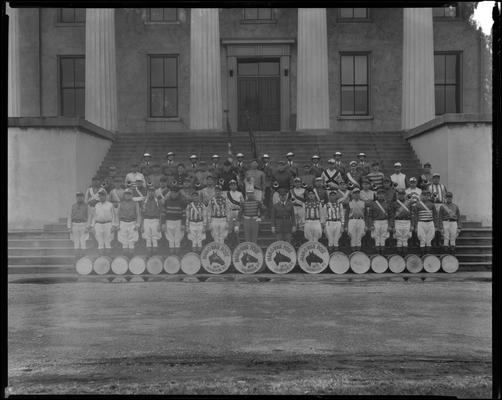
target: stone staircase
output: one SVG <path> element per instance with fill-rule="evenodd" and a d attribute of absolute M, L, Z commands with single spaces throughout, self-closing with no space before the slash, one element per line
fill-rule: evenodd
<path fill-rule="evenodd" d="M 378 160 L 383 164 L 381 170 L 387 175 L 392 173 L 394 161 L 400 161 L 407 176 L 418 176 L 421 172 L 421 164 L 410 146 L 403 138 L 402 132 L 395 132 L 334 132 L 318 133 L 286 132 L 255 132 L 258 154 L 268 153 L 273 161 L 285 159 L 284 154 L 289 151 L 295 152 L 295 159 L 300 165 L 310 161 L 311 155 L 317 152 L 325 162 L 336 151 L 342 151 L 345 163 L 355 159 L 358 152 L 366 152 L 369 161 Z M 175 151 L 176 161 L 188 164 L 188 156 L 195 153 L 202 159 L 209 161 L 212 154 L 217 153 L 222 159 L 227 153 L 227 134 L 223 132 L 209 133 L 186 133 L 120 134 L 114 142 L 99 168 L 104 174 L 110 165 L 116 166 L 118 175 L 124 177 L 133 161 L 140 161 L 144 152 L 151 153 L 155 162 L 164 162 L 167 151 Z M 74 272 L 74 261 L 72 245 L 63 218 L 57 223 L 46 225 L 40 230 L 8 231 L 8 257 L 9 273 Z M 483 227 L 477 222 L 464 222 L 464 228 L 457 242 L 457 253 L 461 270 L 490 270 L 492 262 L 492 229 Z M 248 161 L 251 157 L 249 137 L 247 133 L 232 133 L 232 146 L 234 154 L 242 151 Z M 265 220 L 260 224 L 259 243 L 264 250 L 274 239 L 270 229 L 270 221 Z M 90 252 L 94 252 L 97 245 L 92 235 L 89 241 Z M 141 253 L 145 250 L 144 241 L 140 240 L 137 244 L 137 252 Z M 114 253 L 120 253 L 119 244 L 115 242 Z M 162 239 L 161 246 L 167 247 L 167 243 Z M 393 249 L 388 249 L 388 254 L 392 254 Z M 240 241 L 244 240 L 241 233 Z"/>

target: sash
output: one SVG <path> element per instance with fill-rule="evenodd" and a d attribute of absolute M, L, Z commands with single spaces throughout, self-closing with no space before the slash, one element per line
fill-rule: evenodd
<path fill-rule="evenodd" d="M 396 200 L 402 208 L 408 212 L 410 212 L 410 211 L 406 206 L 406 205 L 402 203 L 399 199 Z"/>
<path fill-rule="evenodd" d="M 328 217 L 329 219 L 329 212 L 328 210 L 332 210 L 332 216 L 330 216 L 334 219 L 338 219 L 341 220 L 341 212 L 340 214 L 338 207 L 340 206 L 335 206 L 331 203 L 329 202 L 326 204 Z"/>
<path fill-rule="evenodd" d="M 440 206 L 440 209 L 443 208 L 447 211 L 449 219 L 450 218 L 455 218 L 456 216 L 454 210 L 448 207 L 446 203 L 442 203 Z"/>
<path fill-rule="evenodd" d="M 146 205 L 148 201 L 148 199 L 145 199 L 144 203 L 143 203 L 142 208 L 143 214 L 146 210 Z M 157 199 L 158 198 L 154 197 L 154 200 L 157 206 L 157 208 L 159 208 L 159 204 Z"/>
<path fill-rule="evenodd" d="M 190 206 L 194 213 L 194 217 L 199 214 L 199 210 L 195 206 L 193 202 L 192 203 L 191 201 Z M 202 217 L 202 211 L 200 216 Z"/>
<path fill-rule="evenodd" d="M 314 207 L 306 207 L 306 213 L 305 217 L 309 217 L 309 219 L 319 219 L 320 217 L 320 204 L 318 203 L 316 203 Z M 313 217 L 310 210 L 314 210 Z M 308 212 L 307 210 L 308 208 Z"/>
<path fill-rule="evenodd" d="M 231 196 L 230 191 L 227 191 L 227 197 L 230 202 L 235 205 L 240 207 L 240 202 L 237 201 Z"/>
<path fill-rule="evenodd" d="M 316 197 L 318 201 L 322 201 L 321 200 L 319 196 L 316 188 L 314 188 L 313 191 L 314 192 Z"/>
<path fill-rule="evenodd" d="M 375 202 L 380 209 L 381 209 L 385 216 L 387 216 L 387 213 L 378 200 L 375 200 Z"/>
<path fill-rule="evenodd" d="M 339 182 L 339 181 L 341 178 L 341 173 L 339 170 L 335 170 L 335 171 L 330 177 L 330 175 L 327 169 L 325 170 L 324 171 L 325 176 L 326 174 L 327 179 L 325 183 L 334 182 Z"/>
<path fill-rule="evenodd" d="M 419 202 L 425 209 L 426 210 L 429 212 L 431 212 L 431 210 L 421 201 L 423 200 L 419 200 Z"/>
<path fill-rule="evenodd" d="M 360 186 L 358 182 L 354 179 L 350 173 L 349 171 L 347 174 L 346 173 L 348 179 L 353 183 L 353 185 L 358 187 Z"/>
<path fill-rule="evenodd" d="M 294 188 L 290 190 L 292 198 L 293 198 L 293 201 L 297 201 L 302 203 L 303 205 L 305 202 L 304 198 L 299 197 L 296 193 L 295 194 Z"/>

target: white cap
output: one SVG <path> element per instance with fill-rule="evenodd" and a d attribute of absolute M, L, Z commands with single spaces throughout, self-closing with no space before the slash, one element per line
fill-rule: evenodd
<path fill-rule="evenodd" d="M 219 155 L 215 154 L 211 157 L 214 158 L 219 158 Z"/>
<path fill-rule="evenodd" d="M 167 156 L 169 156 L 173 155 L 174 157 L 175 153 L 171 151 L 167 153 Z"/>
<path fill-rule="evenodd" d="M 199 158 L 197 156 L 193 154 L 194 155 L 192 155 L 188 158 L 193 159 Z"/>
<path fill-rule="evenodd" d="M 328 163 L 334 163 L 337 161 L 335 159 L 331 158 L 328 160 Z"/>
<path fill-rule="evenodd" d="M 399 162 L 395 162 L 394 165 L 395 166 L 399 166 L 400 167 L 403 165 Z"/>
<path fill-rule="evenodd" d="M 335 157 L 337 155 L 340 155 L 341 157 L 342 153 L 338 151 L 334 153 Z"/>
<path fill-rule="evenodd" d="M 358 154 L 358 157 L 363 156 L 367 157 L 365 156 L 367 155 L 363 152 L 362 152 Z"/>
<path fill-rule="evenodd" d="M 288 152 L 286 155 L 286 157 L 290 156 L 294 156 L 294 153 L 292 152 Z"/>
<path fill-rule="evenodd" d="M 268 154 L 264 154 L 263 153 L 262 158 L 270 158 Z"/>
<path fill-rule="evenodd" d="M 238 157 L 243 157 L 245 156 L 241 153 L 239 153 L 235 156 Z"/>
<path fill-rule="evenodd" d="M 318 159 L 321 158 L 317 155 L 314 155 L 313 154 L 312 159 L 316 158 L 314 159 Z"/>
<path fill-rule="evenodd" d="M 144 152 L 143 157 L 149 157 L 152 156 L 148 153 L 145 153 Z"/>

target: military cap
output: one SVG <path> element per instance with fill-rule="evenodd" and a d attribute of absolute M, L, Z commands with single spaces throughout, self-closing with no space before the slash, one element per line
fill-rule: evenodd
<path fill-rule="evenodd" d="M 189 159 L 197 159 L 198 158 L 197 155 L 193 154 L 191 155 L 190 155 Z"/>
<path fill-rule="evenodd" d="M 212 159 L 219 158 L 219 155 L 215 154 L 211 157 Z"/>
<path fill-rule="evenodd" d="M 399 162 L 395 162 L 394 165 L 395 168 L 396 166 L 400 167 L 403 165 Z"/>
<path fill-rule="evenodd" d="M 245 156 L 241 153 L 237 153 L 236 157 L 243 157 Z"/>
<path fill-rule="evenodd" d="M 424 167 L 431 167 L 431 163 L 430 162 L 426 162 L 424 165 Z"/>
<path fill-rule="evenodd" d="M 448 192 L 450 191 L 446 192 L 445 196 L 448 197 L 453 197 L 453 196 L 452 192 Z"/>
<path fill-rule="evenodd" d="M 84 193 L 80 191 L 76 193 L 76 196 L 84 196 Z"/>
<path fill-rule="evenodd" d="M 352 166 L 357 166 L 357 162 L 355 161 L 351 161 L 349 164 L 349 166 L 354 167 Z"/>
<path fill-rule="evenodd" d="M 342 153 L 338 151 L 334 153 L 334 156 L 338 156 L 337 155 L 341 156 L 342 154 Z"/>
<path fill-rule="evenodd" d="M 439 173 L 435 173 L 431 175 L 433 176 L 431 177 L 437 177 L 435 176 L 440 177 L 440 174 Z"/>
<path fill-rule="evenodd" d="M 411 182 L 415 182 L 418 180 L 414 177 L 412 177 L 408 180 Z"/>
<path fill-rule="evenodd" d="M 262 158 L 270 158 L 268 154 L 264 154 L 263 153 Z"/>
<path fill-rule="evenodd" d="M 314 159 L 318 159 L 321 158 L 317 155 L 314 155 L 310 158 Z"/>
<path fill-rule="evenodd" d="M 152 156 L 148 153 L 144 153 L 143 156 L 144 157 L 150 157 Z"/>
<path fill-rule="evenodd" d="M 358 157 L 366 157 L 366 154 L 363 152 L 362 152 L 358 154 Z"/>
<path fill-rule="evenodd" d="M 337 161 L 335 159 L 331 158 L 328 160 L 328 163 L 333 163 L 333 164 Z"/>
<path fill-rule="evenodd" d="M 286 157 L 294 156 L 294 153 L 292 152 L 288 152 L 286 155 Z"/>
<path fill-rule="evenodd" d="M 280 188 L 278 191 L 279 195 L 283 195 L 288 193 L 288 190 L 285 188 Z"/>
<path fill-rule="evenodd" d="M 360 190 L 357 186 L 352 189 L 352 193 L 359 192 L 360 192 Z"/>
<path fill-rule="evenodd" d="M 237 184 L 237 181 L 235 179 L 231 179 L 229 182 L 229 184 Z"/>
<path fill-rule="evenodd" d="M 175 154 L 175 153 L 171 151 L 169 152 L 168 152 L 166 156 L 174 156 Z"/>

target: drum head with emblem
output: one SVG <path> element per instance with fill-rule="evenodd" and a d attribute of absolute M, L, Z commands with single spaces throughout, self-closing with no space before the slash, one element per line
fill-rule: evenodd
<path fill-rule="evenodd" d="M 85 256 L 76 261 L 76 270 L 78 274 L 83 275 L 87 275 L 91 273 L 93 269 L 93 262 L 91 258 L 87 256 Z"/>
<path fill-rule="evenodd" d="M 208 272 L 212 274 L 220 274 L 228 270 L 232 258 L 232 254 L 230 248 L 225 244 L 213 242 L 206 245 L 202 251 L 200 256 L 202 267 Z"/>
<path fill-rule="evenodd" d="M 100 256 L 94 260 L 93 268 L 95 272 L 99 275 L 103 275 L 109 273 L 110 270 L 111 260 L 109 257 L 104 256 Z"/>
<path fill-rule="evenodd" d="M 125 274 L 128 270 L 129 262 L 127 258 L 123 256 L 116 256 L 111 263 L 111 269 L 113 273 L 117 275 L 121 275 Z"/>
<path fill-rule="evenodd" d="M 350 265 L 351 269 L 354 273 L 361 274 L 368 272 L 370 268 L 370 260 L 368 256 L 364 253 L 359 251 L 356 251 L 351 254 L 349 258 L 350 262 Z"/>
<path fill-rule="evenodd" d="M 146 268 L 146 262 L 144 257 L 140 256 L 133 256 L 129 262 L 129 269 L 132 274 L 138 275 L 144 273 L 144 272 Z"/>
<path fill-rule="evenodd" d="M 407 255 L 405 259 L 406 263 L 406 268 L 408 272 L 413 273 L 418 273 L 423 270 L 423 266 L 422 259 L 418 256 L 414 254 L 409 254 L 411 255 Z"/>
<path fill-rule="evenodd" d="M 238 245 L 234 250 L 232 257 L 232 261 L 235 268 L 240 272 L 244 274 L 252 274 L 258 272 L 262 267 L 264 258 L 262 249 L 256 243 L 252 242 L 243 242 Z"/>
<path fill-rule="evenodd" d="M 146 270 L 151 274 L 156 275 L 161 273 L 163 269 L 163 260 L 161 256 L 155 255 L 151 257 L 147 260 L 146 266 Z"/>
<path fill-rule="evenodd" d="M 439 271 L 441 267 L 441 263 L 440 259 L 436 256 L 431 254 L 427 255 L 426 255 L 422 258 L 423 266 L 424 270 L 429 273 L 434 273 Z"/>
<path fill-rule="evenodd" d="M 401 273 L 405 270 L 406 266 L 406 262 L 402 256 L 398 254 L 394 254 L 389 257 L 388 262 L 389 266 L 389 270 L 394 273 Z"/>
<path fill-rule="evenodd" d="M 198 254 L 194 252 L 189 252 L 182 257 L 181 262 L 181 268 L 182 272 L 188 275 L 193 275 L 199 272 L 201 268 L 201 260 L 199 254 Z"/>
<path fill-rule="evenodd" d="M 276 241 L 268 246 L 265 255 L 265 262 L 269 270 L 277 274 L 284 274 L 289 272 L 295 267 L 297 260 L 297 256 L 295 248 L 288 242 L 284 241 Z"/>
<path fill-rule="evenodd" d="M 459 264 L 458 260 L 455 256 L 451 255 L 447 254 L 449 255 L 444 255 L 441 259 L 441 267 L 444 272 L 449 273 L 453 273 L 457 271 L 459 267 Z"/>
<path fill-rule="evenodd" d="M 301 269 L 307 273 L 316 274 L 321 272 L 327 268 L 330 258 L 328 250 L 325 246 L 318 242 L 313 241 L 309 241 L 301 245 L 298 251 L 298 262 Z"/>
<path fill-rule="evenodd" d="M 371 262 L 370 266 L 372 271 L 376 273 L 384 273 L 388 268 L 388 263 L 387 259 L 382 255 L 378 254 L 371 257 Z"/>
<path fill-rule="evenodd" d="M 168 255 L 164 261 L 163 267 L 165 272 L 169 274 L 175 274 L 179 272 L 181 267 L 181 263 L 179 258 L 177 256 L 173 255 Z M 200 268 L 200 259 L 198 262 L 199 266 L 199 270 Z M 187 254 L 191 254 L 193 253 L 189 253 Z"/>
<path fill-rule="evenodd" d="M 329 262 L 329 266 L 332 271 L 337 274 L 342 274 L 347 273 L 350 267 L 350 264 L 348 256 L 344 253 L 339 251 L 336 251 L 331 254 Z"/>

